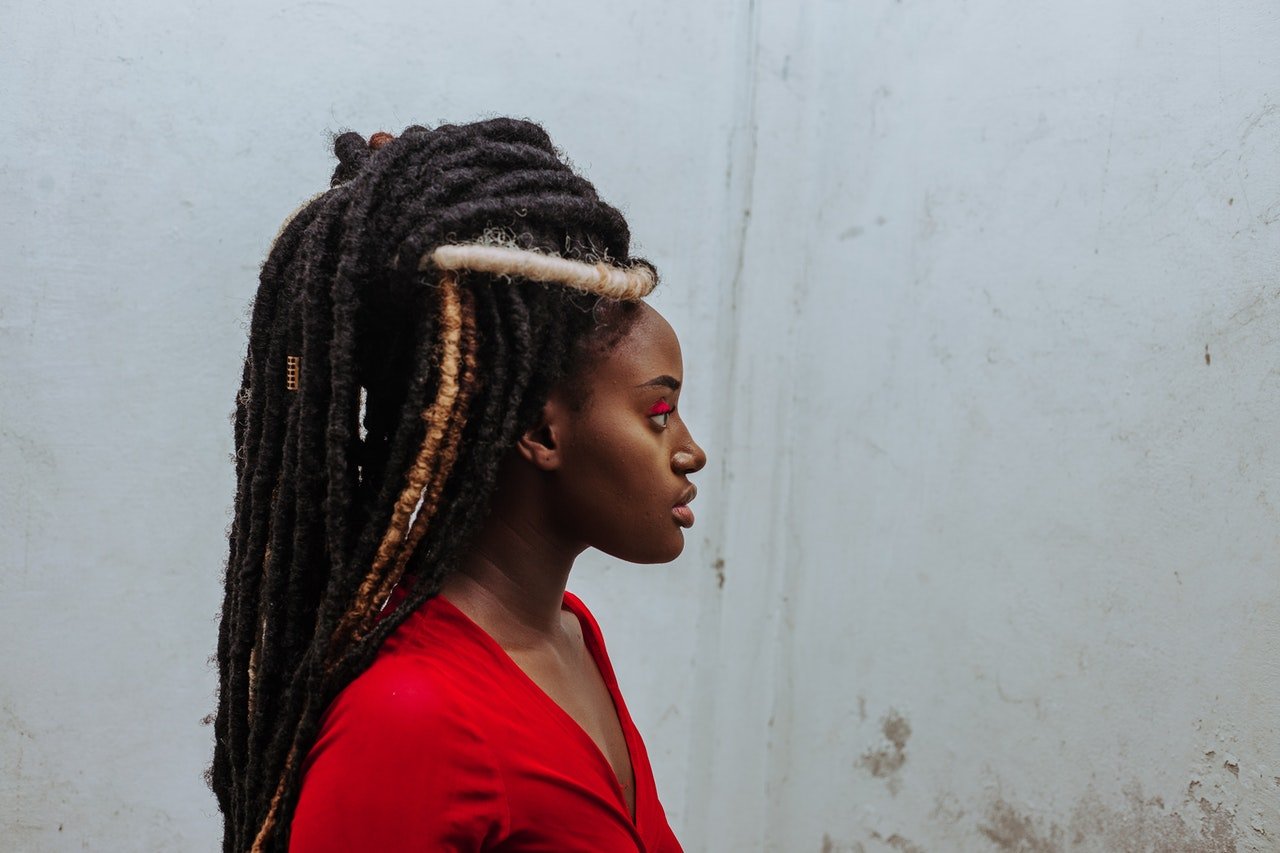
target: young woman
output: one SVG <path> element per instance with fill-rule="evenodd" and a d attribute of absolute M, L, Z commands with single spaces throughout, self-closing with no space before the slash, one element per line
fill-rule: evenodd
<path fill-rule="evenodd" d="M 575 558 L 589 546 L 634 563 L 666 562 L 680 554 L 695 489 L 689 479 L 707 460 L 679 417 L 682 355 L 671 326 L 641 300 L 657 282 L 652 266 L 630 255 L 626 221 L 564 163 L 540 126 L 499 118 L 466 126 L 408 127 L 400 137 L 340 135 L 332 189 L 305 205 L 281 231 L 262 270 L 235 421 L 238 486 L 219 643 L 220 686 L 211 781 L 225 819 L 225 851 L 679 851 L 656 794 L 645 749 L 622 700 L 596 622 L 565 586 Z"/>

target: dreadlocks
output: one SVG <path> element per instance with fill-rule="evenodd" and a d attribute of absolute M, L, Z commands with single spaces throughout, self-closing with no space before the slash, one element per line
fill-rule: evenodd
<path fill-rule="evenodd" d="M 370 664 L 382 640 L 438 590 L 487 512 L 500 461 L 521 432 L 533 424 L 553 385 L 571 379 L 577 361 L 600 342 L 602 327 L 624 328 L 635 298 L 654 286 L 652 267 L 629 257 L 629 233 L 624 218 L 563 162 L 542 127 L 524 121 L 497 119 L 469 125 L 407 128 L 401 136 L 343 134 L 334 141 L 338 162 L 330 190 L 309 202 L 283 227 L 261 271 L 234 422 L 237 486 L 217 655 L 220 676 L 211 782 L 224 817 L 224 852 L 285 850 L 304 761 L 332 698 Z M 382 611 L 397 584 L 410 591 L 403 601 Z"/>

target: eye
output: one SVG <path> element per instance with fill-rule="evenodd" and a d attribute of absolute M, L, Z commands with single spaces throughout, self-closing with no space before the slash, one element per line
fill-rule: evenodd
<path fill-rule="evenodd" d="M 664 400 L 660 400 L 651 407 L 647 414 L 651 421 L 661 428 L 666 428 L 670 416 L 676 409 Z"/>

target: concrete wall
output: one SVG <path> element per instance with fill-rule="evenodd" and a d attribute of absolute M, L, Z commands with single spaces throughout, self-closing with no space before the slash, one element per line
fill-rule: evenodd
<path fill-rule="evenodd" d="M 405 3 L 8 3 L 0 30 L 0 414 L 0 850 L 215 850 L 219 820 L 200 775 L 208 759 L 219 579 L 232 491 L 229 415 L 257 267 L 281 217 L 328 179 L 327 133 L 513 113 L 537 117 L 606 197 L 624 206 L 641 248 L 665 273 L 657 303 L 683 336 L 688 386 L 682 407 L 709 454 L 691 546 L 673 567 L 638 567 L 585 558 L 572 586 L 596 608 L 678 834 L 690 851 L 1262 851 L 1280 848 L 1280 538 L 1277 525 L 1280 279 L 1280 10 L 1266 0 L 1039 4 L 926 0 L 481 4 L 444 10 Z"/>
<path fill-rule="evenodd" d="M 754 70 L 758 146 L 737 318 L 736 398 L 729 445 L 721 654 L 744 648 L 755 656 L 749 674 L 723 665 L 717 695 L 750 705 L 752 729 L 770 733 L 768 757 L 746 756 L 732 732 L 710 752 L 712 772 L 734 777 L 760 806 L 746 822 L 727 820 L 738 804 L 710 794 L 710 825 L 785 850 L 1280 850 L 1280 507 L 1276 424 L 1280 417 L 1280 100 L 1280 9 L 1266 3 L 907 3 L 761 5 Z"/>

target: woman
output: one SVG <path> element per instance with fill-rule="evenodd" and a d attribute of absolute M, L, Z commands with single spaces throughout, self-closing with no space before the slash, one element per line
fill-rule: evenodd
<path fill-rule="evenodd" d="M 622 701 L 595 620 L 564 587 L 575 557 L 590 546 L 634 563 L 668 562 L 681 552 L 695 489 L 687 478 L 706 463 L 678 413 L 682 367 L 679 343 L 667 322 L 640 300 L 657 282 L 651 265 L 630 255 L 626 221 L 562 161 L 543 129 L 529 122 L 500 119 L 463 126 L 409 127 L 400 137 L 341 135 L 332 189 L 306 204 L 282 230 L 262 270 L 235 422 L 238 487 L 219 643 L 220 687 L 211 782 L 225 817 L 224 850 L 416 850 L 679 851 L 656 795 L 645 750 Z"/>

